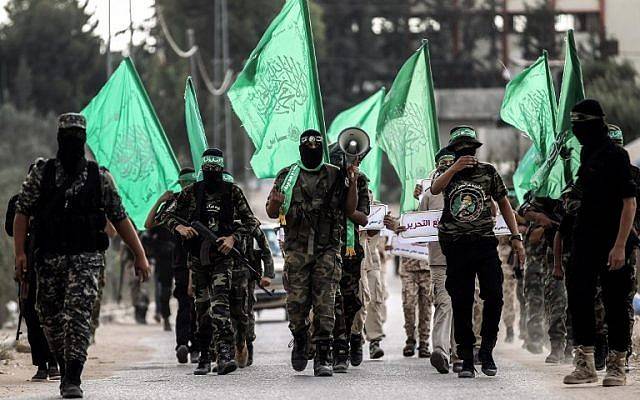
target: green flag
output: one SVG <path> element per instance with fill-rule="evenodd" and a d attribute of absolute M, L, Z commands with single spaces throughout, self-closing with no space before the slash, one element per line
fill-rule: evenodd
<path fill-rule="evenodd" d="M 519 204 L 523 204 L 526 193 L 532 189 L 531 182 L 531 178 L 539 168 L 542 161 L 540 156 L 535 147 L 532 145 L 521 160 L 513 176 L 513 182 L 515 194 Z"/>
<path fill-rule="evenodd" d="M 190 145 L 190 150 L 194 168 L 196 172 L 196 176 L 201 176 L 201 161 L 203 152 L 208 148 L 207 140 L 199 109 L 197 98 L 191 77 L 187 77 L 184 96 L 185 104 L 185 117 L 187 133 Z"/>
<path fill-rule="evenodd" d="M 179 166 L 161 125 L 131 59 L 125 58 L 101 90 L 91 101 L 81 113 L 87 118 L 87 143 L 99 164 L 109 169 L 115 180 L 127 212 L 139 229 L 144 229 L 144 222 L 150 209 L 162 193 L 176 187 L 179 171 Z"/>
<path fill-rule="evenodd" d="M 377 124 L 380 111 L 385 94 L 385 89 L 382 87 L 379 91 L 362 102 L 344 111 L 337 116 L 332 123 L 328 131 L 327 135 L 331 143 L 336 142 L 340 133 L 346 128 L 357 127 L 362 129 L 369 135 L 371 149 L 360 165 L 360 170 L 370 179 L 369 188 L 373 191 L 374 198 L 379 199 L 379 188 L 381 173 L 382 151 L 377 143 Z"/>
<path fill-rule="evenodd" d="M 324 135 L 326 133 L 309 12 L 306 0 L 288 0 L 279 14 L 271 24 L 254 50 L 228 93 L 229 98 L 236 114 L 242 122 L 256 149 L 251 161 L 252 168 L 258 178 L 274 178 L 279 170 L 296 162 L 299 158 L 299 135 L 307 129 L 316 129 Z M 325 160 L 328 161 L 328 147 L 324 140 Z"/>
<path fill-rule="evenodd" d="M 413 197 L 413 191 L 417 180 L 424 178 L 435 168 L 434 154 L 440 149 L 435 99 L 429 56 L 428 42 L 424 41 L 421 47 L 407 60 L 398 73 L 390 90 L 386 95 L 382 105 L 378 122 L 378 143 L 387 155 L 402 184 L 401 212 L 415 210 L 419 204 Z"/>
<path fill-rule="evenodd" d="M 560 96 L 559 101 L 559 112 L 558 125 L 556 130 L 559 136 L 562 140 L 565 154 L 563 156 L 569 160 L 569 167 L 571 174 L 571 179 L 575 181 L 580 164 L 580 155 L 581 145 L 571 131 L 570 113 L 575 104 L 585 99 L 585 93 L 581 65 L 580 61 L 577 54 L 573 31 L 569 29 L 566 40 L 566 52 Z"/>
<path fill-rule="evenodd" d="M 559 101 L 559 109 L 554 146 L 553 150 L 546 156 L 543 164 L 537 173 L 532 178 L 533 184 L 544 187 L 543 191 L 553 198 L 559 198 L 564 187 L 571 181 L 575 181 L 580 163 L 580 154 L 581 146 L 571 131 L 570 112 L 574 105 L 585 98 L 581 67 L 577 54 L 573 34 L 573 30 L 569 30 L 566 39 L 566 54 L 564 66 L 562 84 Z"/>
<path fill-rule="evenodd" d="M 500 113 L 502 119 L 524 133 L 532 140 L 535 151 L 536 157 L 531 156 L 525 172 L 520 170 L 522 176 L 527 176 L 527 182 L 522 183 L 528 187 L 538 196 L 546 197 L 559 195 L 564 186 L 564 180 L 561 169 L 559 175 L 555 173 L 551 176 L 554 180 L 536 178 L 540 169 L 542 161 L 550 157 L 554 150 L 557 106 L 553 84 L 548 64 L 547 53 L 545 50 L 542 56 L 533 64 L 508 83 Z"/>

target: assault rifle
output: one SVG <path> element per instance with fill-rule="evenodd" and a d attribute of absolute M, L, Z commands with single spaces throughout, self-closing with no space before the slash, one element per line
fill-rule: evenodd
<path fill-rule="evenodd" d="M 212 231 L 199 221 L 194 221 L 190 223 L 183 219 L 173 214 L 171 215 L 182 225 L 193 228 L 204 241 L 200 254 L 200 259 L 203 264 L 209 264 L 209 256 L 211 245 L 215 245 L 219 237 Z M 267 294 L 267 295 L 272 296 L 274 295 L 274 290 L 269 290 L 260 283 L 261 274 L 253 267 L 248 259 L 234 246 L 231 250 L 229 254 L 233 259 L 239 262 L 243 265 L 253 274 L 257 277 L 257 286 Z"/>
<path fill-rule="evenodd" d="M 22 325 L 23 315 L 23 304 L 26 299 L 28 295 L 28 282 L 26 277 L 22 277 L 24 278 L 18 283 L 18 301 L 19 311 L 17 327 L 16 334 L 16 342 L 19 341 L 20 336 L 22 333 L 21 329 Z"/>

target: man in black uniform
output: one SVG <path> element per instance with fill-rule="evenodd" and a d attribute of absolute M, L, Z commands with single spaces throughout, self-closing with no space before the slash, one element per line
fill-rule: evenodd
<path fill-rule="evenodd" d="M 571 114 L 573 133 L 582 145 L 581 162 L 577 183 L 582 190 L 582 199 L 575 222 L 571 259 L 567 271 L 568 302 L 572 325 L 575 350 L 575 370 L 564 378 L 564 384 L 573 384 L 597 382 L 594 358 L 595 328 L 594 302 L 597 278 L 600 277 L 608 331 L 609 356 L 607 360 L 607 374 L 603 381 L 603 386 L 618 386 L 627 384 L 624 364 L 630 340 L 628 309 L 628 294 L 632 284 L 625 260 L 632 247 L 628 241 L 636 211 L 636 187 L 632 180 L 629 157 L 623 148 L 614 144 L 608 137 L 608 129 L 604 119 L 605 115 L 599 103 L 595 100 L 587 99 L 575 105 Z"/>
<path fill-rule="evenodd" d="M 32 364 L 37 367 L 36 374 L 32 377 L 32 381 L 56 380 L 60 380 L 60 375 L 55 357 L 50 351 L 40 322 L 36 310 L 37 277 L 34 268 L 34 261 L 33 256 L 35 252 L 33 239 L 33 235 L 28 233 L 27 245 L 28 247 L 29 260 L 26 273 L 26 285 L 22 285 L 22 290 L 26 290 L 27 293 L 20 293 L 20 309 L 27 327 L 28 340 L 31 350 Z M 10 199 L 7 209 L 5 224 L 5 230 L 9 237 L 13 237 L 13 224 L 18 193 Z M 35 164 L 40 160 L 38 160 L 28 168 L 30 173 Z M 18 280 L 17 271 L 16 269 L 16 280 Z"/>

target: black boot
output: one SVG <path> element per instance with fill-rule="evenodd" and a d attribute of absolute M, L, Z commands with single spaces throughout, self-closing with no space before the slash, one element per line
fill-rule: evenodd
<path fill-rule="evenodd" d="M 416 343 L 415 339 L 409 338 L 408 338 L 405 343 L 405 347 L 403 349 L 403 356 L 406 357 L 412 357 L 415 355 L 416 347 Z"/>
<path fill-rule="evenodd" d="M 220 343 L 218 347 L 217 356 L 217 375 L 225 375 L 234 371 L 238 368 L 235 358 L 235 346 L 227 343 Z"/>
<path fill-rule="evenodd" d="M 337 373 L 346 373 L 349 365 L 349 346 L 347 342 L 342 340 L 335 340 L 334 343 L 334 354 L 333 371 Z"/>
<path fill-rule="evenodd" d="M 48 376 L 49 380 L 56 381 L 60 380 L 61 378 L 61 374 L 56 360 L 54 359 L 53 359 L 48 362 Z"/>
<path fill-rule="evenodd" d="M 211 361 L 210 355 L 208 351 L 203 351 L 200 355 L 197 368 L 194 371 L 194 375 L 206 375 L 211 372 Z"/>
<path fill-rule="evenodd" d="M 478 353 L 478 357 L 481 363 L 481 369 L 484 374 L 488 376 L 495 376 L 497 373 L 497 367 L 493 359 L 491 350 L 480 349 Z"/>
<path fill-rule="evenodd" d="M 189 348 L 185 345 L 181 345 L 177 347 L 176 351 L 176 355 L 177 359 L 180 364 L 184 364 L 188 362 Z"/>
<path fill-rule="evenodd" d="M 314 376 L 321 377 L 328 377 L 333 376 L 332 359 L 332 351 L 330 342 L 317 342 L 316 345 L 316 354 L 314 360 Z"/>
<path fill-rule="evenodd" d="M 361 335 L 356 335 L 352 334 L 350 338 L 350 361 L 352 366 L 358 366 L 362 363 L 363 359 L 363 339 Z"/>
<path fill-rule="evenodd" d="M 606 364 L 606 359 L 609 353 L 608 348 L 608 344 L 606 335 L 596 335 L 594 357 L 596 370 L 601 371 L 605 368 Z"/>
<path fill-rule="evenodd" d="M 31 379 L 31 381 L 37 382 L 38 381 L 46 381 L 48 376 L 48 371 L 46 362 L 41 365 L 39 365 L 37 371 Z"/>
<path fill-rule="evenodd" d="M 253 350 L 254 350 L 253 346 L 253 342 L 247 342 L 247 351 L 248 353 L 247 366 L 251 366 L 253 363 Z"/>
<path fill-rule="evenodd" d="M 384 356 L 384 352 L 382 348 L 380 346 L 380 340 L 374 340 L 376 341 L 371 341 L 369 347 L 369 351 L 370 359 L 378 359 L 383 357 Z"/>
<path fill-rule="evenodd" d="M 67 362 L 65 368 L 65 373 L 64 378 L 61 384 L 61 394 L 62 398 L 83 398 L 83 392 L 80 387 L 81 383 L 81 375 L 83 368 L 83 362 L 76 360 L 72 360 Z"/>
<path fill-rule="evenodd" d="M 306 330 L 305 330 L 294 335 L 293 343 L 293 347 L 291 357 L 291 363 L 294 370 L 299 372 L 304 371 L 307 365 L 308 361 L 308 351 L 309 341 L 308 334 Z"/>

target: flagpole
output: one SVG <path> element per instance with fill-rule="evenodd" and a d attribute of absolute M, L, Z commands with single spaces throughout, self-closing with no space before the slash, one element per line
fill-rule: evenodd
<path fill-rule="evenodd" d="M 107 80 L 112 74 L 112 65 L 111 42 L 111 0 L 108 0 L 108 19 L 107 23 L 108 25 L 108 34 L 106 50 L 106 68 Z"/>

